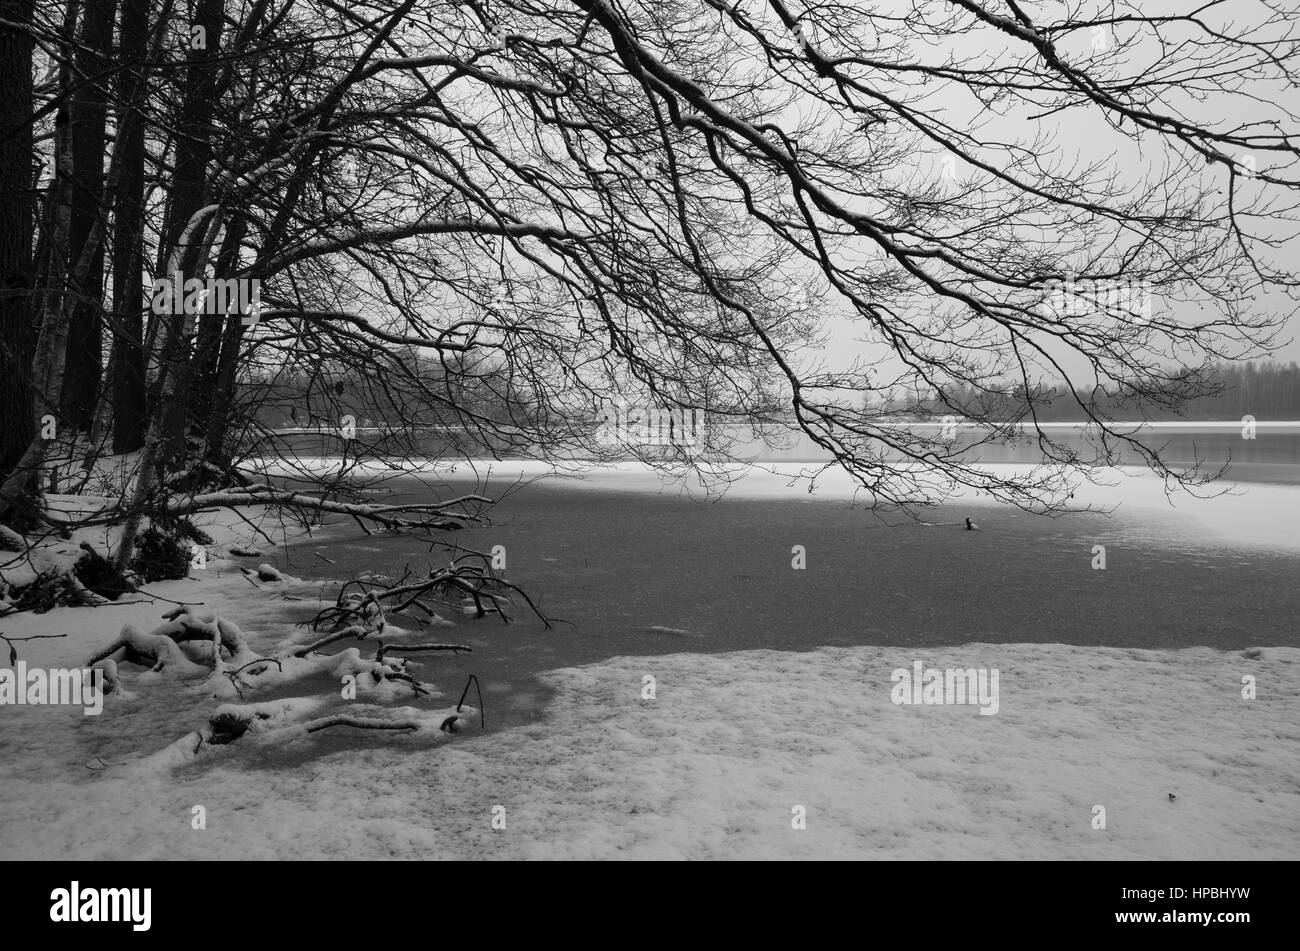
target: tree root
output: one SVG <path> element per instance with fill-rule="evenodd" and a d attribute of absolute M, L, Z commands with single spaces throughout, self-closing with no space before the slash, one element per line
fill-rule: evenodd
<path fill-rule="evenodd" d="M 231 659 L 245 664 L 252 657 L 241 630 L 233 623 L 217 616 L 197 617 L 182 606 L 164 615 L 168 622 L 147 633 L 130 624 L 125 625 L 116 639 L 90 657 L 82 666 L 91 667 L 104 660 L 125 661 L 147 666 L 156 671 L 168 670 L 188 678 L 204 676 L 222 668 L 221 649 L 225 649 Z M 202 666 L 181 649 L 181 645 L 192 641 L 206 641 L 212 644 L 212 668 Z"/>
<path fill-rule="evenodd" d="M 180 738 L 165 748 L 137 763 L 136 768 L 153 769 L 177 766 L 190 761 L 212 747 L 228 745 L 246 736 L 257 736 L 265 742 L 281 742 L 338 727 L 418 734 L 440 743 L 446 735 L 458 733 L 471 726 L 475 708 L 459 706 L 455 710 L 415 711 L 410 708 L 400 708 L 400 712 L 386 714 L 383 708 L 368 706 L 349 712 L 323 711 L 323 698 L 295 697 L 261 703 L 222 705 L 213 712 L 204 726 Z"/>
<path fill-rule="evenodd" d="M 386 623 L 386 615 L 404 613 L 413 607 L 422 611 L 428 619 L 442 620 L 425 600 L 458 608 L 462 613 L 479 618 L 496 612 L 506 624 L 512 620 L 504 608 L 511 603 L 506 591 L 519 595 L 548 630 L 554 622 L 542 612 L 522 589 L 500 577 L 493 568 L 490 555 L 479 552 L 465 552 L 453 558 L 447 566 L 431 570 L 425 579 L 408 583 L 409 571 L 395 584 L 362 578 L 350 580 L 341 588 L 335 604 L 322 610 L 308 624 L 314 630 L 329 628 L 332 632 L 359 627 L 370 633 L 381 633 Z"/>

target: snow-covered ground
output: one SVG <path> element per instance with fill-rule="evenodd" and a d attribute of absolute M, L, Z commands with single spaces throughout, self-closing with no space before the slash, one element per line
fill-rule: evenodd
<path fill-rule="evenodd" d="M 827 858 L 1295 858 L 1300 849 L 1300 731 L 1295 716 L 1300 694 L 1300 650 L 1266 650 L 1253 659 L 1206 649 L 1164 652 L 1025 645 L 974 644 L 947 651 L 865 648 L 627 658 L 553 675 L 558 690 L 548 726 L 510 736 L 491 758 L 452 748 L 438 777 L 457 788 L 505 803 L 515 822 L 500 837 L 500 853 L 530 857 Z M 980 716 L 976 707 L 894 705 L 890 672 L 919 661 L 927 667 L 988 667 L 1000 670 L 1000 703 L 996 715 Z M 1241 676 L 1257 677 L 1258 699 L 1241 698 Z M 656 700 L 640 700 L 640 685 L 647 674 L 656 678 Z M 1093 829 L 1096 806 L 1105 807 L 1106 828 Z M 806 811 L 806 829 L 793 829 L 796 806 Z"/>
<path fill-rule="evenodd" d="M 1300 650 L 1266 645 L 1243 652 L 1123 650 L 1056 645 L 970 644 L 955 648 L 865 647 L 619 658 L 544 675 L 555 692 L 538 724 L 483 734 L 366 734 L 336 730 L 270 745 L 244 739 L 172 768 L 146 758 L 202 724 L 222 701 L 201 681 L 142 682 L 143 673 L 123 666 L 125 685 L 136 698 L 110 697 L 98 718 L 72 708 L 0 706 L 0 858 L 775 858 L 1297 858 L 1300 846 Z M 150 591 L 237 620 L 255 650 L 270 651 L 293 633 L 282 617 L 286 597 L 314 598 L 316 590 L 289 582 L 253 586 L 243 575 L 214 562 L 199 580 L 150 584 Z M 0 621 L 5 634 L 66 633 L 68 637 L 19 644 L 28 665 L 74 666 L 128 622 L 151 627 L 172 604 L 138 600 L 133 604 L 59 610 Z M 891 675 L 920 662 L 924 668 L 998 669 L 998 712 L 982 716 L 975 705 L 895 705 Z M 748 491 L 806 493 L 775 476 Z M 632 485 L 634 472 L 595 476 L 605 485 Z M 421 703 L 432 709 L 456 700 L 444 696 Z M 206 829 L 195 829 L 196 806 L 202 806 Z M 647 677 L 654 677 L 654 699 L 645 699 Z M 495 463 L 494 480 L 514 475 Z"/>
<path fill-rule="evenodd" d="M 84 858 L 616 858 L 1295 858 L 1300 848 L 1300 726 L 1300 650 L 1266 648 L 1253 657 L 1204 649 L 1165 652 L 1030 645 L 972 645 L 946 651 L 870 648 L 625 658 L 547 675 L 556 691 L 543 724 L 430 746 L 416 737 L 364 737 L 334 749 L 309 736 L 273 751 L 232 746 L 208 762 L 166 772 L 90 771 L 86 723 L 68 711 L 28 710 L 0 734 L 9 776 L 0 788 L 0 856 Z M 1000 672 L 998 713 L 983 717 L 974 706 L 894 705 L 890 673 L 918 661 L 929 667 L 991 667 Z M 109 761 L 162 743 L 197 724 L 149 714 L 169 699 L 146 694 L 128 708 L 111 704 L 98 728 L 130 729 L 135 740 L 103 751 Z M 193 806 L 205 806 L 207 829 L 191 829 Z M 1254 676 L 1258 697 L 1243 700 L 1241 679 Z M 645 676 L 655 677 L 655 700 L 642 699 Z M 793 828 L 797 807 L 804 808 L 805 829 Z M 1106 828 L 1094 828 L 1101 806 Z"/>

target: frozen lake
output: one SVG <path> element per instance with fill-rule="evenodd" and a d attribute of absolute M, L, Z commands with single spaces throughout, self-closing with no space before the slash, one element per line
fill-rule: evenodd
<path fill-rule="evenodd" d="M 517 607 L 514 624 L 457 618 L 457 627 L 436 630 L 437 639 L 469 643 L 475 654 L 431 662 L 426 669 L 450 689 L 472 671 L 484 681 L 490 720 L 499 725 L 531 721 L 545 696 L 535 674 L 627 655 L 871 645 L 938 647 L 974 642 L 1049 643 L 1142 648 L 1300 646 L 1300 530 L 1300 488 L 1252 484 L 1237 495 L 1170 508 L 1156 480 L 1115 473 L 1117 486 L 1085 486 L 1082 501 L 1125 502 L 1110 516 L 1088 513 L 1050 520 L 970 500 L 926 512 L 923 524 L 895 517 L 884 520 L 853 504 L 845 483 L 822 479 L 815 494 L 788 486 L 788 473 L 748 475 L 720 502 L 701 502 L 698 492 L 664 484 L 652 473 L 629 466 L 591 473 L 583 480 L 541 480 L 510 494 L 492 511 L 492 525 L 459 531 L 449 539 L 482 552 L 503 545 L 508 579 L 526 589 L 551 616 L 567 621 L 550 631 Z M 357 536 L 350 522 L 330 530 L 325 539 L 291 548 L 290 571 L 307 579 L 339 579 L 374 570 L 398 576 L 408 564 L 417 573 L 446 558 L 405 536 Z M 407 476 L 393 480 L 378 495 L 385 501 L 443 498 L 473 489 L 462 465 L 449 481 L 433 486 Z M 537 474 L 536 464 L 481 463 L 480 475 L 493 468 L 487 494 L 498 495 L 520 475 Z M 1095 545 L 1106 546 L 1106 568 L 1092 568 Z M 806 569 L 792 568 L 792 547 L 806 550 Z M 980 533 L 960 529 L 966 514 L 975 514 Z M 332 567 L 314 556 L 316 549 L 338 562 Z M 318 609 L 314 602 L 301 607 L 304 617 Z"/>

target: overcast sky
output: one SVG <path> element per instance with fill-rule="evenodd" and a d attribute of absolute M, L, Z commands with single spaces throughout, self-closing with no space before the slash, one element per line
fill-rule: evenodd
<path fill-rule="evenodd" d="M 1161 160 L 1165 147 L 1149 134 L 1145 145 L 1134 136 L 1118 132 L 1096 107 L 1085 107 L 1042 118 L 1027 119 L 1024 109 L 996 119 L 983 130 L 1001 139 L 1029 143 L 1048 129 L 1058 145 L 1058 164 L 1084 166 L 1102 159 L 1128 182 L 1136 181 L 1150 170 L 1149 162 Z M 1256 119 L 1277 118 L 1276 106 L 1256 83 L 1249 90 L 1262 101 L 1252 102 L 1247 96 L 1224 94 L 1222 100 L 1180 101 L 1176 104 L 1187 118 L 1211 127 L 1238 128 Z M 878 358 L 887 352 L 883 345 L 859 342 L 863 326 L 829 314 L 825 320 L 831 337 L 823 355 L 829 368 L 843 368 L 858 358 Z M 1274 262 L 1293 268 L 1300 262 L 1300 238 L 1296 237 L 1295 220 L 1249 221 L 1256 232 L 1286 243 L 1272 252 Z M 1269 12 L 1253 0 L 1236 0 L 1206 14 L 1208 24 L 1234 34 L 1255 17 Z M 1271 359 L 1300 362 L 1300 319 L 1293 314 L 1287 321 Z M 1138 6 L 1142 14 L 1188 13 L 1196 4 L 1172 0 L 1143 0 Z M 972 107 L 969 98 L 964 104 L 953 100 L 944 105 L 955 121 L 985 122 L 991 114 Z M 1086 31 L 1065 44 L 1057 44 L 1069 62 L 1086 58 L 1092 39 Z M 1188 321 L 1199 313 L 1195 304 L 1164 301 L 1156 296 L 1152 307 Z M 1124 62 L 1124 72 L 1142 75 L 1143 64 L 1139 57 L 1160 55 L 1149 45 L 1135 50 Z M 965 38 L 962 53 L 986 54 L 1002 61 L 1001 50 L 970 45 L 983 39 L 973 36 Z M 1214 187 L 1227 188 L 1228 170 L 1219 164 L 1205 170 Z M 1062 361 L 1068 373 L 1078 373 L 1085 362 L 1081 356 L 1067 357 Z M 1051 21 L 1054 4 L 1035 4 L 1034 16 Z M 1175 41 L 1188 37 L 1174 28 L 1162 27 L 1162 36 Z M 1238 210 L 1249 196 L 1249 183 L 1239 184 Z M 1267 155 L 1250 158 L 1261 171 L 1269 169 Z M 1295 304 L 1281 297 L 1275 309 L 1286 314 Z M 932 112 L 936 101 L 927 99 L 926 110 Z M 1300 112 L 1299 102 L 1292 104 L 1289 111 Z M 1075 12 L 1076 18 L 1085 18 L 1084 12 Z M 927 61 L 937 53 L 926 53 Z"/>

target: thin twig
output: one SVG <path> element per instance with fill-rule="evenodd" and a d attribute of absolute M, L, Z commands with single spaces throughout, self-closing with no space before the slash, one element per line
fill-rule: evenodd
<path fill-rule="evenodd" d="M 147 595 L 149 597 L 154 598 L 185 607 L 194 606 L 203 606 L 206 602 L 189 602 L 179 601 L 165 597 L 141 588 L 136 588 L 135 592 Z"/>
<path fill-rule="evenodd" d="M 380 641 L 376 660 L 381 662 L 387 652 L 406 652 L 410 653 L 421 652 L 446 651 L 471 653 L 472 649 L 468 646 L 455 644 L 387 645 Z"/>
<path fill-rule="evenodd" d="M 265 664 L 274 663 L 282 673 L 283 667 L 281 660 L 274 658 L 260 658 L 246 664 L 235 670 L 226 672 L 230 676 L 237 676 L 250 667 L 260 664 Z"/>
<path fill-rule="evenodd" d="M 469 689 L 470 683 L 473 682 L 476 688 L 480 705 L 481 728 L 485 729 L 485 711 L 482 699 L 481 690 L 478 679 L 475 674 L 470 674 L 461 697 L 456 708 L 459 713 Z"/>

